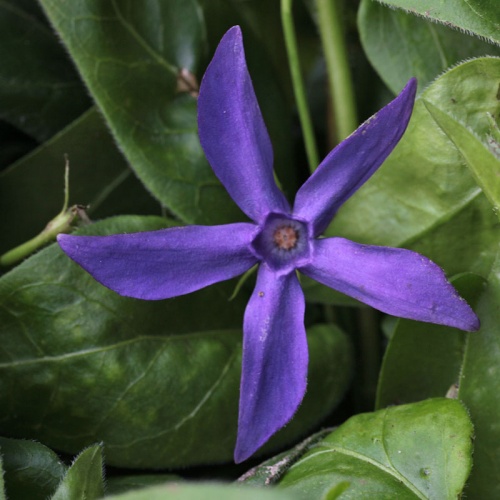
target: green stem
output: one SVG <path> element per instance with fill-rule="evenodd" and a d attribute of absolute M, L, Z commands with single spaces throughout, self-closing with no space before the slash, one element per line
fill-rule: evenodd
<path fill-rule="evenodd" d="M 292 13 L 292 0 L 281 0 L 281 14 L 284 37 L 290 69 L 295 98 L 304 139 L 305 146 L 309 167 L 311 173 L 316 169 L 319 163 L 319 159 L 311 120 L 306 98 L 305 90 L 300 68 L 299 58 Z"/>
<path fill-rule="evenodd" d="M 28 256 L 39 248 L 50 242 L 61 232 L 67 232 L 70 228 L 73 221 L 78 214 L 78 207 L 68 208 L 69 196 L 69 163 L 66 156 L 65 175 L 64 179 L 65 181 L 63 207 L 59 214 L 49 222 L 43 231 L 35 237 L 20 245 L 14 248 L 0 256 L 0 266 L 10 266 Z"/>
<path fill-rule="evenodd" d="M 342 22 L 339 6 L 339 0 L 317 0 L 318 21 L 327 69 L 330 95 L 332 100 L 335 125 L 331 139 L 332 145 L 339 143 L 355 130 L 358 124 L 351 73 L 349 66 Z"/>

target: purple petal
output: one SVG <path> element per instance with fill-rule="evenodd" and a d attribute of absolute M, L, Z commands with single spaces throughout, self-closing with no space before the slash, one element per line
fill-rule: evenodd
<path fill-rule="evenodd" d="M 206 156 L 214 171 L 233 199 L 252 220 L 261 223 L 269 212 L 290 213 L 290 208 L 284 196 L 275 183 L 273 173 L 273 155 L 272 146 L 256 98 L 246 64 L 240 27 L 236 26 L 232 28 L 224 35 L 202 80 L 198 102 L 198 120 L 200 141 Z"/>
<path fill-rule="evenodd" d="M 214 283 L 232 278 L 244 272 L 254 265 L 257 261 L 250 249 L 250 243 L 254 235 L 256 226 L 252 224 L 241 223 L 218 226 L 194 226 L 170 228 L 156 231 L 106 236 L 75 236 L 63 234 L 58 236 L 58 242 L 66 254 L 94 277 L 98 282 L 124 296 L 150 300 L 164 299 L 189 293 Z"/>
<path fill-rule="evenodd" d="M 279 276 L 273 272 L 265 265 L 260 265 L 256 287 L 247 307 L 244 322 L 244 341 L 237 444 L 234 455 L 236 464 L 246 460 L 276 432 L 291 419 L 303 399 L 306 389 L 308 354 L 304 323 L 304 297 L 295 272 Z"/>
<path fill-rule="evenodd" d="M 326 228 L 340 206 L 365 183 L 391 153 L 405 131 L 412 112 L 417 84 L 415 79 L 411 79 L 399 96 L 363 124 L 352 134 L 328 154 L 317 169 L 298 191 L 294 207 L 294 215 L 313 224 L 315 236 L 321 234 Z"/>
<path fill-rule="evenodd" d="M 317 239 L 314 244 L 314 255 L 312 263 L 299 270 L 315 280 L 391 315 L 422 321 L 445 325 L 473 332 L 479 328 L 479 320 L 467 303 L 459 296 L 453 286 L 448 282 L 442 269 L 424 256 L 409 250 L 358 244 L 342 238 Z"/>

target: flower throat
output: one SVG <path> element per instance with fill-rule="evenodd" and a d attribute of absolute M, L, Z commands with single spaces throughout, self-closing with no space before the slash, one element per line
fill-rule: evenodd
<path fill-rule="evenodd" d="M 299 236 L 298 231 L 289 225 L 279 226 L 274 232 L 273 235 L 273 239 L 275 244 L 277 248 L 288 251 L 296 247 Z"/>

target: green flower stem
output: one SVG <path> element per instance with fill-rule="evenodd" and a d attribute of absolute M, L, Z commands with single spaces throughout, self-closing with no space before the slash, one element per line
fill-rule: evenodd
<path fill-rule="evenodd" d="M 44 230 L 35 237 L 0 256 L 0 266 L 9 266 L 15 264 L 29 255 L 39 248 L 54 240 L 59 233 L 68 231 L 72 222 L 76 214 L 70 209 L 62 212 L 49 222 Z"/>
<path fill-rule="evenodd" d="M 319 163 L 319 158 L 309 111 L 306 98 L 305 90 L 300 68 L 299 58 L 292 13 L 292 0 L 281 0 L 281 16 L 285 42 L 291 74 L 295 98 L 304 139 L 305 146 L 309 167 L 311 173 L 316 169 Z"/>
<path fill-rule="evenodd" d="M 331 139 L 332 145 L 339 143 L 357 128 L 357 115 L 351 74 L 349 66 L 339 6 L 339 0 L 317 0 L 318 21 L 327 70 L 330 94 L 332 102 L 335 125 Z"/>
<path fill-rule="evenodd" d="M 54 240 L 57 235 L 62 232 L 67 232 L 71 229 L 71 225 L 76 217 L 84 215 L 82 207 L 76 206 L 68 208 L 69 198 L 69 165 L 68 160 L 66 157 L 64 198 L 63 207 L 60 213 L 50 221 L 42 232 L 33 238 L 0 256 L 0 266 L 10 266 L 18 262 L 28 256 L 39 248 Z"/>

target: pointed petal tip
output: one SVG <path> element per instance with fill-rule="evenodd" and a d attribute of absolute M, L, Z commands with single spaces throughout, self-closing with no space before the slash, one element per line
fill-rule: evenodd
<path fill-rule="evenodd" d="M 479 331 L 481 327 L 481 323 L 477 315 L 471 310 L 468 316 L 469 316 L 464 322 L 464 326 L 463 330 L 469 332 L 475 332 Z"/>

